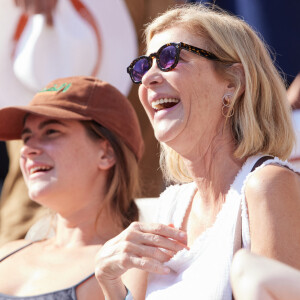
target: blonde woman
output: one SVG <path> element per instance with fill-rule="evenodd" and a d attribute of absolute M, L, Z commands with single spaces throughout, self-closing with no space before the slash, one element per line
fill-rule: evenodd
<path fill-rule="evenodd" d="M 277 71 L 265 45 L 255 32 L 242 20 L 216 8 L 212 9 L 201 4 L 176 7 L 159 16 L 148 25 L 145 32 L 147 47 L 146 54 L 134 60 L 127 69 L 134 83 L 139 84 L 139 97 L 154 129 L 155 136 L 162 146 L 161 164 L 167 180 L 173 184 L 160 196 L 157 223 L 146 225 L 135 223 L 105 245 L 98 253 L 96 275 L 107 299 L 124 299 L 127 291 L 120 277 L 129 268 L 137 268 L 148 272 L 148 278 L 139 276 L 141 290 L 140 299 L 230 299 L 232 294 L 229 278 L 231 263 L 234 251 L 241 247 L 300 268 L 300 177 L 286 161 L 294 145 L 294 137 L 284 83 Z M 176 248 L 177 242 L 182 242 L 184 249 Z M 178 230 L 176 236 L 173 231 L 173 226 Z"/>

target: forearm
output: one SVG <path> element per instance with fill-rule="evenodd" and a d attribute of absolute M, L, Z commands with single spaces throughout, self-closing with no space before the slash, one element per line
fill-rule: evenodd
<path fill-rule="evenodd" d="M 300 280 L 300 272 L 288 266 L 277 261 L 256 255 L 245 250 L 240 250 L 235 256 L 233 262 L 231 272 L 231 281 L 234 294 L 237 300 L 257 300 L 261 299 L 270 300 L 286 299 L 293 300 L 299 299 L 300 292 L 300 288 L 299 284 Z"/>

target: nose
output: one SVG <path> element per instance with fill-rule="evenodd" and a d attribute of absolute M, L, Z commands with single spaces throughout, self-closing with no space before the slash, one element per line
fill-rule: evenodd
<path fill-rule="evenodd" d="M 153 61 L 151 68 L 146 72 L 142 78 L 142 84 L 146 86 L 147 87 L 153 86 L 153 85 L 161 83 L 163 80 L 163 76 L 162 72 L 159 68 L 157 64 L 156 59 L 155 57 L 152 57 Z"/>
<path fill-rule="evenodd" d="M 28 142 L 22 146 L 20 153 L 22 158 L 28 158 L 39 155 L 42 153 L 42 149 L 38 142 L 37 142 L 32 139 Z"/>

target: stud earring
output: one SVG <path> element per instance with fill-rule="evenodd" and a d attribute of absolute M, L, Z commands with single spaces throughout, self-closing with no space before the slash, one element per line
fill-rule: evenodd
<path fill-rule="evenodd" d="M 225 94 L 222 99 L 222 114 L 225 118 L 229 118 L 233 116 L 234 114 L 234 110 L 233 108 L 230 110 L 226 112 L 228 113 L 224 112 L 230 108 L 230 100 L 229 100 L 232 96 L 232 94 Z"/>

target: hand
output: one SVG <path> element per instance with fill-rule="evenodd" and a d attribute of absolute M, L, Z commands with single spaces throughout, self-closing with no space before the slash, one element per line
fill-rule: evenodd
<path fill-rule="evenodd" d="M 37 14 L 41 14 L 45 15 L 47 22 L 48 25 L 52 26 L 53 24 L 53 18 L 52 14 L 56 6 L 58 0 L 14 0 L 16 6 L 21 8 L 26 14 L 31 15 Z"/>
<path fill-rule="evenodd" d="M 117 236 L 103 245 L 96 258 L 96 266 L 95 275 L 101 286 L 110 283 L 115 286 L 120 279 L 121 275 L 131 268 L 138 268 L 148 272 L 163 274 L 168 274 L 171 270 L 162 264 L 169 260 L 177 252 L 187 247 L 187 236 L 185 232 L 175 229 L 170 226 L 159 224 L 146 224 L 137 222 L 133 222 L 130 226 Z"/>

